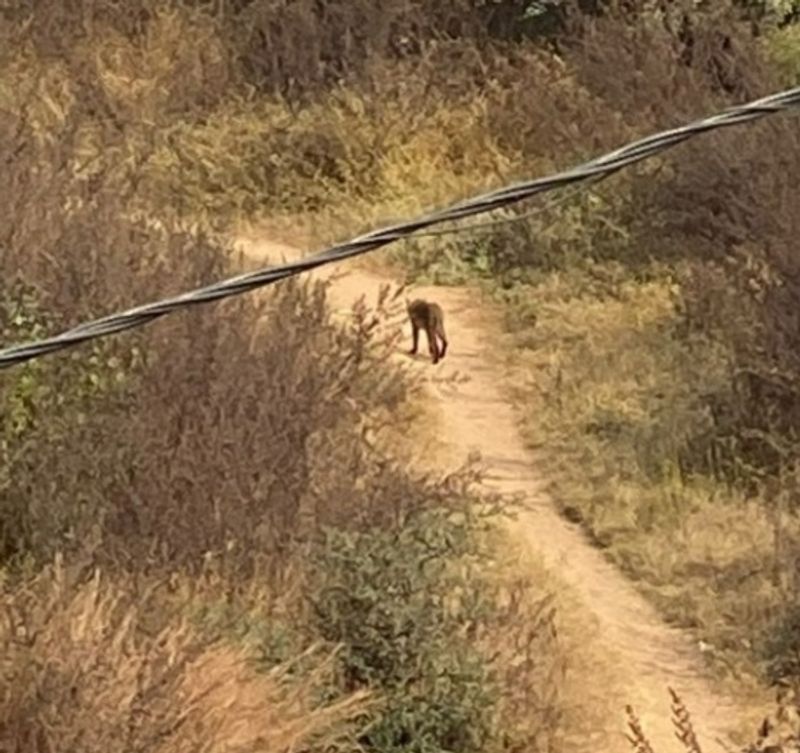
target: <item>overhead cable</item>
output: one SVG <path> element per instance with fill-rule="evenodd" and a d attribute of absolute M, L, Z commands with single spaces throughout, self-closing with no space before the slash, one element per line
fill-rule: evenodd
<path fill-rule="evenodd" d="M 433 226 L 485 213 L 529 199 L 539 194 L 586 182 L 602 180 L 625 167 L 645 159 L 705 132 L 750 122 L 800 106 L 800 87 L 796 87 L 648 137 L 639 140 L 570 169 L 550 176 L 528 180 L 482 194 L 404 222 L 372 231 L 300 260 L 267 267 L 240 275 L 197 289 L 84 323 L 62 333 L 33 342 L 10 346 L 0 351 L 0 368 L 4 368 L 91 340 L 141 326 L 175 311 L 245 293 L 327 264 L 354 257 L 416 234 Z"/>

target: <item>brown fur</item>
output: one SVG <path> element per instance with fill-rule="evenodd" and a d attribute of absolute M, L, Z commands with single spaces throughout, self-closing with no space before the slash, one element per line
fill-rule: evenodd
<path fill-rule="evenodd" d="M 444 317 L 442 309 L 438 304 L 417 299 L 407 304 L 407 309 L 412 328 L 412 348 L 409 354 L 413 355 L 417 352 L 420 329 L 425 329 L 432 361 L 435 364 L 444 357 L 448 346 L 443 323 Z M 437 341 L 441 339 L 441 345 Z"/>

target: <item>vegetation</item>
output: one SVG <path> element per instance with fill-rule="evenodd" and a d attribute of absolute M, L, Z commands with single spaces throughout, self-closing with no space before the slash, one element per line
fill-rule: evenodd
<path fill-rule="evenodd" d="M 794 505 L 798 378 L 792 320 L 795 303 L 791 190 L 786 180 L 797 152 L 792 121 L 777 120 L 769 125 L 718 135 L 688 145 L 661 159 L 655 169 L 602 189 L 594 223 L 607 216 L 616 236 L 594 237 L 591 251 L 553 274 L 542 274 L 505 294 L 521 323 L 536 320 L 535 328 L 518 327 L 536 374 L 519 396 L 531 408 L 528 429 L 531 441 L 544 444 L 565 467 L 558 481 L 558 498 L 675 622 L 695 629 L 711 647 L 710 656 L 726 674 L 743 661 L 778 677 L 790 672 L 786 650 L 794 641 L 793 604 L 796 598 L 797 517 Z M 761 54 L 764 43 L 752 39 L 733 17 L 695 37 L 709 48 L 690 68 L 668 53 L 675 40 L 667 33 L 642 27 L 620 36 L 617 22 L 596 26 L 596 45 L 616 51 L 614 80 L 619 81 L 618 106 L 626 113 L 650 112 L 630 99 L 636 87 L 622 72 L 635 70 L 636 51 L 644 44 L 657 51 L 648 78 L 680 92 L 668 102 L 692 103 L 695 114 L 719 109 L 722 97 L 741 101 L 780 87 L 780 78 Z M 727 42 L 715 41 L 724 27 Z M 662 124 L 676 117 L 664 111 Z"/>
<path fill-rule="evenodd" d="M 505 571 L 490 533 L 493 516 L 463 470 L 448 484 L 407 472 L 384 443 L 367 440 L 416 387 L 388 358 L 392 346 L 376 325 L 394 305 L 385 298 L 341 327 L 327 312 L 325 284 L 298 284 L 166 319 L 138 332 L 30 363 L 0 375 L 0 563 L 6 620 L 0 629 L 6 660 L 0 682 L 0 747 L 12 751 L 147 750 L 553 750 L 567 708 L 554 679 L 563 661 L 543 581 L 519 583 Z M 800 64 L 798 9 L 792 2 L 645 2 L 422 0 L 415 3 L 131 0 L 123 5 L 19 0 L 0 11 L 0 258 L 0 327 L 3 342 L 25 341 L 104 312 L 218 279 L 235 263 L 222 232 L 251 220 L 302 223 L 318 242 L 519 177 L 563 167 L 639 136 L 796 83 Z M 486 285 L 497 297 L 522 351 L 511 360 L 529 440 L 551 454 L 555 498 L 671 618 L 704 639 L 717 669 L 797 682 L 797 465 L 800 404 L 796 175 L 800 174 L 800 142 L 791 119 L 708 135 L 590 189 L 556 198 L 558 203 L 505 211 L 506 224 L 396 246 L 389 257 L 418 279 Z"/>
<path fill-rule="evenodd" d="M 267 293 L 164 319 L 145 329 L 22 365 L 0 376 L 0 545 L 3 669 L 0 679 L 0 749 L 11 751 L 158 751 L 409 750 L 547 750 L 559 733 L 562 701 L 549 679 L 562 662 L 545 587 L 507 572 L 490 537 L 497 511 L 478 495 L 469 468 L 441 480 L 413 474 L 387 449 L 385 416 L 400 408 L 416 383 L 388 360 L 394 341 L 379 326 L 395 305 L 388 297 L 357 307 L 344 325 L 331 317 L 324 283 L 292 282 Z M 341 176 L 327 154 L 347 137 L 347 127 L 327 140 L 312 117 L 323 111 L 310 100 L 295 122 L 278 93 L 284 87 L 245 40 L 233 42 L 245 27 L 256 29 L 254 4 L 218 16 L 186 3 L 138 3 L 122 9 L 55 3 L 19 3 L 3 12 L 0 78 L 0 190 L 7 199 L 0 208 L 0 328 L 4 342 L 23 341 L 57 331 L 105 312 L 206 283 L 232 272 L 237 260 L 216 228 L 257 209 L 315 207 L 309 183 L 320 177 L 316 205 L 356 184 L 358 166 Z M 297 102 L 330 79 L 298 80 Z"/>

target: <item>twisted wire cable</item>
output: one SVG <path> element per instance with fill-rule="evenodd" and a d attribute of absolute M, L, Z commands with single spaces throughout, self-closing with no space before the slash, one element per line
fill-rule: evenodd
<path fill-rule="evenodd" d="M 800 86 L 738 106 L 699 120 L 643 138 L 571 169 L 548 176 L 524 181 L 471 198 L 407 221 L 372 231 L 297 261 L 266 267 L 152 303 L 142 305 L 79 325 L 60 334 L 33 342 L 10 346 L 0 351 L 0 368 L 4 368 L 91 340 L 141 326 L 177 310 L 208 303 L 254 290 L 327 264 L 357 256 L 413 235 L 433 226 L 488 212 L 529 199 L 539 194 L 589 181 L 598 182 L 626 167 L 706 132 L 750 122 L 800 106 Z"/>

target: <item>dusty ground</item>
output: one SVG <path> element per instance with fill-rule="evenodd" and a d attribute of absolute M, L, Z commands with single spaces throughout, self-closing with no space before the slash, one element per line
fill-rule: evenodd
<path fill-rule="evenodd" d="M 524 496 L 525 512 L 509 526 L 509 533 L 521 544 L 529 560 L 541 562 L 563 585 L 576 607 L 560 619 L 573 621 L 568 630 L 583 636 L 592 649 L 585 663 L 570 670 L 579 673 L 584 703 L 603 721 L 592 738 L 583 737 L 582 751 L 626 751 L 624 705 L 633 704 L 657 753 L 680 749 L 672 727 L 668 687 L 675 688 L 691 711 L 704 753 L 722 750 L 718 740 L 742 723 L 744 709 L 727 698 L 704 676 L 702 656 L 687 635 L 665 625 L 632 584 L 587 541 L 578 528 L 563 519 L 543 491 L 535 456 L 525 447 L 494 356 L 493 333 L 499 333 L 500 325 L 493 319 L 490 307 L 478 306 L 477 293 L 459 288 L 414 289 L 412 295 L 432 298 L 442 305 L 450 347 L 446 359 L 434 368 L 427 359 L 424 335 L 414 368 L 424 370 L 435 436 L 436 460 L 444 470 L 463 463 L 470 453 L 479 452 L 487 471 L 486 485 L 499 492 Z M 362 295 L 374 302 L 381 284 L 398 282 L 348 263 L 336 266 L 337 277 L 330 292 L 333 305 L 342 312 Z M 298 256 L 297 250 L 256 236 L 241 239 L 241 248 L 252 262 L 260 263 Z M 457 371 L 462 377 L 457 382 L 447 379 Z M 322 276 L 334 271 L 330 266 L 317 272 Z M 397 358 L 411 358 L 400 351 Z"/>

